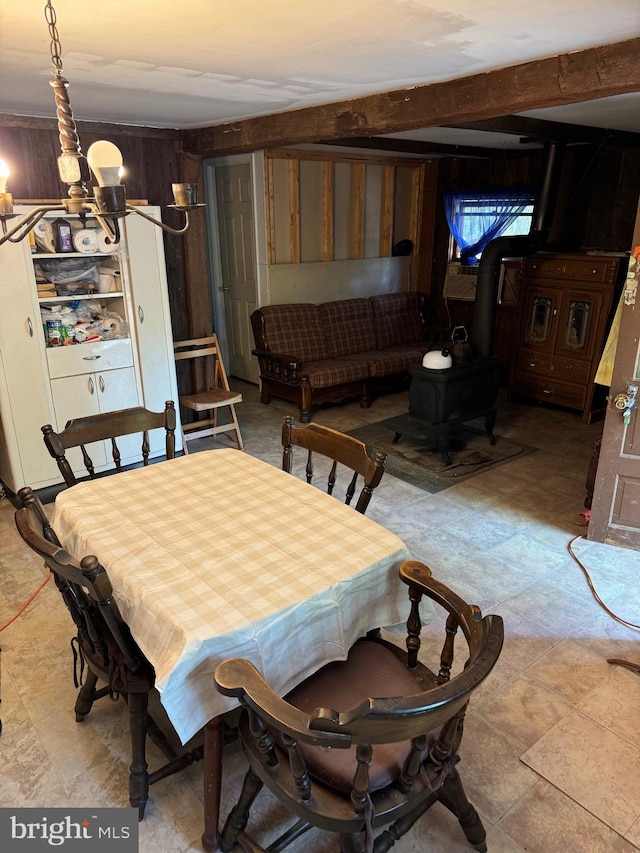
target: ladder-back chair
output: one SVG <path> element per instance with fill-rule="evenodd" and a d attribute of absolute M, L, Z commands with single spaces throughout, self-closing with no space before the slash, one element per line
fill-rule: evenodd
<path fill-rule="evenodd" d="M 201 363 L 205 365 L 207 390 L 187 395 L 179 395 L 179 404 L 195 413 L 196 420 L 188 424 L 181 419 L 184 454 L 188 453 L 187 442 L 194 439 L 226 432 L 233 432 L 238 449 L 243 450 L 243 443 L 235 408 L 236 404 L 242 402 L 242 395 L 230 389 L 216 334 L 205 337 L 174 342 L 174 355 L 176 361 L 191 359 L 206 359 Z M 218 419 L 218 410 L 225 407 L 229 408 L 230 422 L 219 424 Z M 199 418 L 202 412 L 212 414 L 207 418 Z M 191 381 L 196 383 L 195 370 Z"/>
<path fill-rule="evenodd" d="M 141 433 L 141 460 L 144 466 L 148 465 L 150 450 L 149 431 L 161 428 L 165 430 L 165 451 L 167 460 L 175 457 L 175 442 L 176 414 L 173 401 L 166 401 L 164 412 L 152 412 L 142 407 L 136 407 L 72 419 L 67 422 L 63 431 L 57 434 L 49 423 L 41 428 L 45 445 L 51 456 L 55 459 L 67 486 L 74 486 L 78 480 L 66 455 L 69 449 L 79 447 L 82 453 L 83 464 L 90 478 L 96 478 L 94 462 L 89 453 L 88 447 L 91 443 L 110 441 L 113 467 L 116 473 L 122 470 L 121 451 L 116 440 L 121 437 Z"/>
<path fill-rule="evenodd" d="M 360 476 L 362 487 L 355 506 L 356 510 L 364 514 L 370 502 L 373 490 L 379 484 L 385 469 L 386 454 L 380 451 L 373 451 L 373 456 L 370 455 L 365 444 L 356 438 L 325 426 L 314 423 L 304 427 L 295 427 L 293 416 L 287 415 L 284 419 L 282 430 L 283 460 L 282 465 L 283 470 L 293 474 L 293 446 L 307 450 L 305 472 L 307 483 L 313 484 L 316 465 L 314 456 L 318 455 L 329 459 L 331 464 L 327 477 L 327 493 L 333 495 L 338 477 L 339 465 L 349 470 L 349 480 L 345 490 L 345 503 L 349 505 L 354 497 Z"/>
<path fill-rule="evenodd" d="M 173 748 L 167 736 L 149 713 L 150 701 L 155 690 L 155 670 L 136 643 L 114 600 L 108 574 L 95 556 L 88 555 L 79 562 L 64 550 L 50 524 L 42 504 L 28 486 L 18 492 L 21 508 L 15 512 L 16 526 L 25 543 L 42 558 L 52 574 L 57 587 L 76 627 L 76 635 L 72 642 L 74 649 L 74 683 L 80 688 L 75 701 L 76 722 L 82 722 L 91 710 L 94 702 L 105 696 L 116 699 L 122 695 L 128 707 L 131 748 L 131 763 L 129 771 L 129 799 L 131 806 L 139 810 L 139 820 L 143 819 L 151 784 L 185 768 L 202 757 L 204 748 L 200 745 L 179 754 Z M 146 739 L 148 735 L 168 759 L 163 766 L 149 774 L 146 758 Z M 177 734 L 169 727 L 174 742 L 178 742 Z"/>
<path fill-rule="evenodd" d="M 401 579 L 409 586 L 410 612 L 407 624 L 406 650 L 375 635 L 356 641 L 346 661 L 328 664 L 282 699 L 273 692 L 250 661 L 237 658 L 222 662 L 215 670 L 215 685 L 222 694 L 239 698 L 243 708 L 238 729 L 249 766 L 237 804 L 226 819 L 221 839 L 221 850 L 230 852 L 237 842 L 243 850 L 258 853 L 283 849 L 313 826 L 339 834 L 341 853 L 386 853 L 437 800 L 455 815 L 467 840 L 477 851 L 486 851 L 485 830 L 475 808 L 468 802 L 457 767 L 465 713 L 470 696 L 491 671 L 499 657 L 503 640 L 503 625 L 500 616 L 485 616 L 432 577 L 427 565 L 409 561 L 400 567 Z M 251 805 L 264 785 L 298 819 L 265 848 L 246 832 Z M 441 607 L 447 614 L 444 644 L 432 670 L 417 658 L 421 646 L 419 604 L 424 595 Z M 455 639 L 459 628 L 466 641 L 465 655 L 453 672 Z M 262 814 L 262 826 L 270 825 Z"/>

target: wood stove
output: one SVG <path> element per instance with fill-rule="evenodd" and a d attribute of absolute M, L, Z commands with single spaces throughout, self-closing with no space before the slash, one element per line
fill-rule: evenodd
<path fill-rule="evenodd" d="M 496 444 L 493 432 L 496 416 L 495 404 L 497 400 L 500 359 L 491 356 L 443 369 L 431 369 L 416 365 L 410 366 L 411 382 L 409 393 L 409 414 L 433 429 L 437 442 L 437 447 L 446 465 L 451 465 L 451 460 L 448 452 L 453 426 L 484 416 L 486 433 L 491 444 Z M 396 433 L 395 441 L 399 440 L 401 433 Z"/>

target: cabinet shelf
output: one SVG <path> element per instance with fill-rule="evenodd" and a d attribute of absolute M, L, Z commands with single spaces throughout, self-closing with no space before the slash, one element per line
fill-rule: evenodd
<path fill-rule="evenodd" d="M 32 253 L 30 257 L 34 260 L 47 260 L 71 258 L 96 258 L 100 259 L 105 258 L 112 258 L 113 256 L 118 254 L 119 249 L 115 248 L 113 252 L 106 253 L 102 252 L 89 253 L 77 252 L 54 252 Z"/>
<path fill-rule="evenodd" d="M 65 303 L 83 300 L 97 300 L 118 298 L 122 298 L 124 292 L 120 291 L 108 291 L 110 292 L 102 293 L 97 292 L 90 294 L 79 294 L 71 296 L 64 296 L 38 297 L 39 303 L 44 304 Z"/>

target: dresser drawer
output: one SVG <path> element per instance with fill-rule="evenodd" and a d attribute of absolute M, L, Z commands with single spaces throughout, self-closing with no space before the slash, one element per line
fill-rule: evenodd
<path fill-rule="evenodd" d="M 584 384 L 588 382 L 591 365 L 591 361 L 588 361 L 560 356 L 553 356 L 552 377 L 555 381 L 560 381 L 569 383 Z"/>
<path fill-rule="evenodd" d="M 130 338 L 116 340 L 47 348 L 46 352 L 50 379 L 133 366 L 133 354 Z"/>
<path fill-rule="evenodd" d="M 521 349 L 518 354 L 517 359 L 517 369 L 518 373 L 529 373 L 546 377 L 550 375 L 554 359 L 551 353 L 541 353 L 525 349 Z"/>
<path fill-rule="evenodd" d="M 526 275 L 537 280 L 544 279 L 554 279 L 564 281 L 592 282 L 597 284 L 614 283 L 619 259 L 592 257 L 555 257 L 545 258 L 541 256 L 531 256 L 526 263 Z"/>
<path fill-rule="evenodd" d="M 584 406 L 586 390 L 585 386 L 573 385 L 557 381 L 553 375 L 545 379 L 526 374 L 516 373 L 513 390 L 517 393 L 522 395 L 568 407 L 582 410 Z"/>

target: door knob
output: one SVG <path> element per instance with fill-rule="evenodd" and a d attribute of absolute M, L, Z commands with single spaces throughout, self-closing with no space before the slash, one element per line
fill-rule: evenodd
<path fill-rule="evenodd" d="M 626 393 L 619 393 L 614 398 L 614 404 L 617 409 L 622 411 L 624 424 L 628 426 L 631 420 L 631 412 L 635 405 L 638 388 L 634 385 L 628 385 Z"/>
<path fill-rule="evenodd" d="M 620 393 L 615 396 L 614 400 L 614 404 L 617 409 L 622 410 L 626 409 L 631 399 L 629 395 L 624 393 Z"/>

